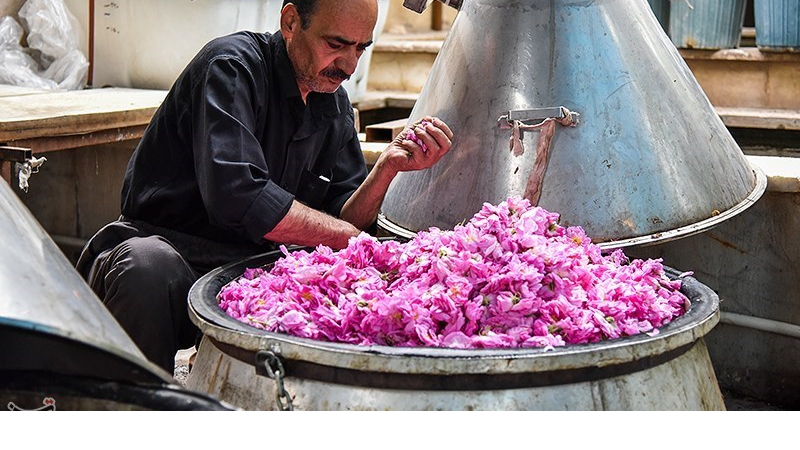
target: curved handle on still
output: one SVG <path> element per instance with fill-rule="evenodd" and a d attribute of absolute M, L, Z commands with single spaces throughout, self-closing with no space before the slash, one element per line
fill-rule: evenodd
<path fill-rule="evenodd" d="M 536 149 L 536 161 L 528 181 L 524 195 L 534 205 L 538 205 L 541 194 L 541 189 L 549 158 L 550 146 L 555 130 L 555 123 L 571 127 L 578 126 L 580 115 L 562 106 L 553 108 L 542 108 L 526 110 L 511 110 L 498 118 L 498 124 L 501 129 L 511 129 L 512 133 L 509 142 L 509 149 L 516 156 L 520 156 L 525 152 L 521 136 L 522 131 L 540 131 L 540 135 Z M 539 121 L 534 124 L 526 124 L 525 121 Z"/>

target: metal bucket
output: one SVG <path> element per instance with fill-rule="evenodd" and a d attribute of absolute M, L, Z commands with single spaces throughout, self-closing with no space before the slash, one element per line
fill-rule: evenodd
<path fill-rule="evenodd" d="M 671 4 L 669 36 L 678 48 L 710 49 L 708 50 L 735 48 L 739 47 L 745 12 L 746 0 L 673 0 Z"/>
<path fill-rule="evenodd" d="M 411 122 L 431 114 L 442 118 L 455 132 L 451 151 L 429 170 L 399 173 L 389 188 L 377 224 L 390 234 L 407 237 L 433 226 L 448 229 L 473 216 L 485 202 L 496 204 L 515 194 L 526 197 L 545 208 L 561 214 L 561 224 L 581 226 L 602 248 L 621 247 L 668 241 L 704 231 L 746 209 L 763 194 L 767 180 L 759 170 L 750 166 L 689 69 L 644 0 L 526 0 L 464 0 L 412 112 Z M 534 128 L 539 121 L 555 121 L 555 128 L 519 132 L 520 147 L 511 147 L 517 122 Z"/>
<path fill-rule="evenodd" d="M 770 51 L 800 51 L 800 3 L 796 0 L 754 0 L 754 10 L 756 29 L 756 44 L 760 49 Z"/>
<path fill-rule="evenodd" d="M 211 395 L 243 409 L 270 410 L 285 408 L 291 398 L 294 408 L 306 410 L 724 410 L 724 405 L 703 337 L 718 323 L 718 297 L 712 290 L 689 277 L 684 279 L 683 291 L 691 300 L 691 307 L 687 313 L 662 328 L 656 336 L 641 335 L 599 343 L 561 347 L 551 351 L 540 349 L 466 350 L 439 348 L 404 348 L 377 346 L 366 347 L 317 341 L 268 332 L 246 325 L 226 315 L 217 304 L 216 295 L 225 284 L 240 276 L 245 269 L 269 264 L 283 255 L 279 252 L 272 252 L 216 269 L 199 279 L 189 293 L 190 318 L 205 333 L 186 387 Z"/>

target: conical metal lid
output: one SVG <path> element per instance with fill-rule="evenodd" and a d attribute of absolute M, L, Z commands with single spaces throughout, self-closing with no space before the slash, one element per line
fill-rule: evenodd
<path fill-rule="evenodd" d="M 448 229 L 474 215 L 484 202 L 498 203 L 513 195 L 524 195 L 548 210 L 560 213 L 562 224 L 582 226 L 595 241 L 607 248 L 658 242 L 697 233 L 743 211 L 762 195 L 767 183 L 762 173 L 750 166 L 673 44 L 659 25 L 646 0 L 465 0 L 456 18 L 409 119 L 413 121 L 430 114 L 443 118 L 456 133 L 450 153 L 429 170 L 400 174 L 391 185 L 383 205 L 379 226 L 396 234 L 405 235 L 434 226 Z M 509 139 L 516 130 L 520 140 L 512 150 Z"/>
<path fill-rule="evenodd" d="M 171 382 L 171 376 L 147 360 L 27 209 L 6 183 L 0 180 L 0 291 L 0 340 L 3 350 L 0 354 L 0 371 L 43 371 L 55 373 L 137 383 L 160 384 Z"/>

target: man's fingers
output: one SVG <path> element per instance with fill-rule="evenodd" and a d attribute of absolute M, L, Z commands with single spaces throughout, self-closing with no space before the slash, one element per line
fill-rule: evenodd
<path fill-rule="evenodd" d="M 430 124 L 425 126 L 425 131 L 436 140 L 438 145 L 445 150 L 449 150 L 451 143 L 451 139 L 443 128 L 438 127 L 434 124 Z"/>
<path fill-rule="evenodd" d="M 429 152 L 438 152 L 442 146 L 437 141 L 435 137 L 429 133 L 433 130 L 429 130 L 430 125 L 422 125 L 414 127 L 413 131 L 418 138 L 424 143 L 427 148 Z"/>
<path fill-rule="evenodd" d="M 452 131 L 446 123 L 442 120 L 437 117 L 429 116 L 425 116 L 413 124 L 418 125 L 424 121 L 429 122 L 437 128 L 441 129 L 447 137 L 451 141 L 454 135 Z"/>
<path fill-rule="evenodd" d="M 449 140 L 452 140 L 453 136 L 454 136 L 452 131 L 446 123 L 440 119 L 435 117 L 434 117 L 429 121 L 431 122 L 438 128 L 442 130 Z"/>
<path fill-rule="evenodd" d="M 423 150 L 421 146 L 409 139 L 407 139 L 402 141 L 402 145 L 408 154 L 409 158 L 413 158 L 415 154 L 422 154 Z"/>

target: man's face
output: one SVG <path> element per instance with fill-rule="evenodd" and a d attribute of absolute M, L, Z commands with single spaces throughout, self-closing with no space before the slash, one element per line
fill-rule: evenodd
<path fill-rule="evenodd" d="M 287 51 L 291 60 L 303 99 L 311 92 L 331 93 L 336 91 L 343 81 L 349 78 L 355 70 L 358 60 L 365 50 L 372 42 L 372 34 L 377 18 L 377 0 L 320 0 L 307 29 L 302 29 L 300 19 L 293 5 L 287 5 L 282 9 L 281 29 L 286 41 Z"/>

